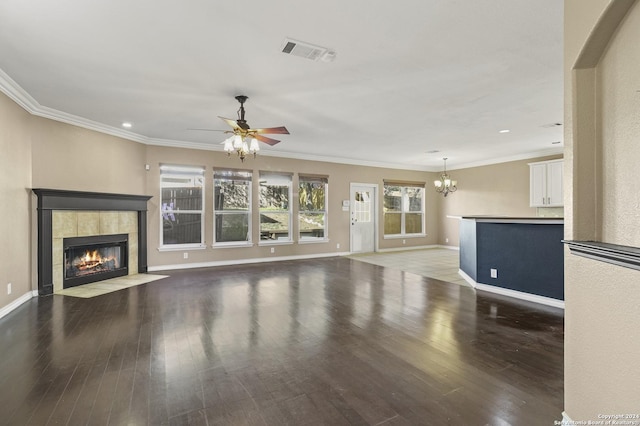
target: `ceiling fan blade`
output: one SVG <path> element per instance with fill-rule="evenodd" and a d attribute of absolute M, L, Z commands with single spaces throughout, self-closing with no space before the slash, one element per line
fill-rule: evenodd
<path fill-rule="evenodd" d="M 286 127 L 282 126 L 280 127 L 265 128 L 257 129 L 251 129 L 254 131 L 259 134 L 290 134 Z"/>
<path fill-rule="evenodd" d="M 257 140 L 272 146 L 280 142 L 281 141 L 277 140 L 263 136 L 259 135 L 260 134 L 255 134 L 254 136 Z"/>
<path fill-rule="evenodd" d="M 235 130 L 236 129 L 240 129 L 240 127 L 236 121 L 222 117 L 219 116 L 219 118 L 226 122 L 227 124 Z"/>

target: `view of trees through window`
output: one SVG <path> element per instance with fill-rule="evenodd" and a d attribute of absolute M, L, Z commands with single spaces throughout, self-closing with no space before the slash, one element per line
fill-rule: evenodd
<path fill-rule="evenodd" d="M 424 187 L 416 186 L 411 186 L 389 185 L 385 184 L 384 189 L 384 231 L 385 235 L 398 235 L 419 234 L 423 233 L 423 225 L 424 205 L 423 201 Z"/>
<path fill-rule="evenodd" d="M 306 178 L 301 175 L 299 183 L 299 210 L 298 214 L 299 218 L 299 231 L 301 239 L 322 239 L 326 238 L 326 188 L 327 184 L 325 178 Z"/>
<path fill-rule="evenodd" d="M 290 208 L 291 184 L 291 176 L 287 175 L 279 176 L 280 175 L 265 177 L 261 176 L 259 199 L 260 207 L 260 236 L 261 240 L 291 240 L 290 232 L 291 214 Z"/>
<path fill-rule="evenodd" d="M 225 176 L 223 172 L 214 172 L 214 217 L 215 243 L 228 242 L 245 242 L 251 240 L 250 230 L 251 214 L 251 173 L 244 173 L 242 176 L 238 175 Z"/>
<path fill-rule="evenodd" d="M 324 176 L 299 175 L 298 202 L 296 206 L 292 206 L 292 173 L 260 173 L 259 190 L 256 198 L 259 203 L 259 232 L 261 241 L 292 241 L 292 213 L 297 206 L 298 240 L 327 240 L 327 198 L 328 178 Z M 204 245 L 204 168 L 185 166 L 161 166 L 161 198 L 162 246 L 183 245 Z M 253 184 L 252 171 L 232 169 L 213 169 L 213 244 L 227 245 L 252 243 L 252 190 Z"/>

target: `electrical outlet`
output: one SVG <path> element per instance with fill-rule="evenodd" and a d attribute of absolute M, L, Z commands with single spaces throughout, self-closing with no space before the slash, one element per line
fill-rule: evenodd
<path fill-rule="evenodd" d="M 406 241 L 404 238 L 402 241 L 403 246 L 405 243 L 406 245 Z"/>
<path fill-rule="evenodd" d="M 12 292 L 12 283 L 8 283 L 7 288 L 7 294 L 9 294 L 9 296 Z"/>
<path fill-rule="evenodd" d="M 490 269 L 490 274 L 491 278 L 496 278 L 498 277 L 498 273 L 497 269 Z"/>
<path fill-rule="evenodd" d="M 337 249 L 340 249 L 340 243 L 337 243 L 336 246 Z"/>
<path fill-rule="evenodd" d="M 189 254 L 187 253 L 189 252 L 184 252 L 183 254 L 183 258 L 186 259 L 188 259 Z"/>
<path fill-rule="evenodd" d="M 275 253 L 275 248 L 273 247 L 271 247 L 270 251 L 272 254 Z"/>
<path fill-rule="evenodd" d="M 445 242 L 448 243 L 449 241 L 448 237 L 447 239 L 446 237 Z"/>

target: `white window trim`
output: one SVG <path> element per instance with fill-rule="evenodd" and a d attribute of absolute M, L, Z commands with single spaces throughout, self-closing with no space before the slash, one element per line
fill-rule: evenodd
<path fill-rule="evenodd" d="M 178 251 L 201 250 L 206 249 L 207 245 L 203 243 L 204 244 L 193 244 L 176 244 L 164 245 L 158 248 L 158 251 L 163 252 Z"/>
<path fill-rule="evenodd" d="M 306 237 L 298 240 L 297 244 L 311 244 L 328 243 L 330 240 L 327 238 L 313 237 Z"/>
<path fill-rule="evenodd" d="M 285 245 L 290 245 L 294 244 L 294 242 L 290 240 L 284 241 L 286 240 L 261 240 L 261 242 L 257 244 L 259 245 L 257 246 L 264 246 Z"/>
<path fill-rule="evenodd" d="M 255 244 L 251 242 L 236 242 L 232 241 L 230 242 L 222 242 L 216 243 L 211 246 L 213 249 L 232 248 L 246 248 L 253 247 Z"/>
<path fill-rule="evenodd" d="M 401 201 L 401 210 L 399 211 L 383 212 L 383 215 L 390 214 L 401 214 L 401 230 L 405 230 L 406 222 L 405 223 L 407 213 L 412 214 L 421 213 L 421 227 L 424 232 L 418 233 L 383 234 L 383 239 L 417 238 L 426 237 L 426 212 L 425 201 L 426 189 L 421 187 L 423 194 L 421 200 L 421 211 L 415 211 L 405 210 L 408 206 L 408 201 L 406 198 L 406 189 L 411 186 L 393 185 L 388 186 L 397 186 L 402 188 Z"/>
<path fill-rule="evenodd" d="M 253 222 L 253 173 L 248 183 L 249 192 L 248 208 L 247 212 L 243 211 L 221 210 L 218 212 L 222 214 L 227 213 L 238 213 L 240 212 L 248 214 L 248 240 L 244 241 L 235 241 L 217 242 L 215 237 L 216 233 L 216 216 L 217 212 L 215 209 L 215 171 L 214 169 L 213 190 L 213 222 L 212 247 L 214 248 L 218 247 L 222 248 L 243 247 L 249 247 L 253 246 L 253 230 L 252 232 Z"/>
<path fill-rule="evenodd" d="M 303 244 L 316 242 L 319 243 L 328 242 L 329 228 L 328 202 L 329 196 L 329 187 L 328 183 L 324 183 L 325 187 L 325 211 L 304 211 L 304 213 L 324 213 L 325 217 L 324 237 L 301 237 L 299 221 L 300 212 L 298 203 L 298 243 L 303 243 Z"/>
<path fill-rule="evenodd" d="M 260 234 L 258 246 L 269 245 L 280 245 L 293 244 L 294 240 L 293 239 L 293 176 L 288 174 L 287 173 L 288 181 L 288 210 L 271 210 L 268 212 L 277 213 L 288 213 L 288 239 L 268 240 L 262 240 Z M 260 215 L 263 211 L 258 202 L 258 226 L 259 228 L 258 233 L 262 234 L 260 219 Z M 261 196 L 258 192 L 258 198 Z"/>

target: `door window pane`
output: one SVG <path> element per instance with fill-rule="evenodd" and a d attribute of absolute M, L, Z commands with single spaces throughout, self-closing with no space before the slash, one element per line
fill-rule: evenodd
<path fill-rule="evenodd" d="M 366 223 L 371 221 L 371 200 L 370 195 L 368 191 L 364 191 L 362 192 L 356 192 L 355 195 L 355 207 L 354 205 L 355 218 L 358 222 L 362 222 Z"/>

